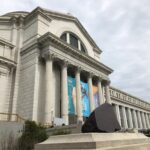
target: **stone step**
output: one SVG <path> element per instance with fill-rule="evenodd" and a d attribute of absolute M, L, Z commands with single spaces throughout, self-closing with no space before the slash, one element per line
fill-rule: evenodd
<path fill-rule="evenodd" d="M 139 144 L 146 143 L 150 143 L 150 139 L 131 139 L 133 140 L 130 139 L 128 140 L 119 140 L 105 141 L 96 142 L 96 148 L 111 147 L 109 146 L 113 147 L 120 146 L 129 145 L 137 144 L 141 143 Z"/>
<path fill-rule="evenodd" d="M 82 133 L 78 134 L 63 135 L 55 136 L 51 136 L 45 141 L 36 145 L 35 146 L 35 150 L 80 150 L 105 150 L 110 149 L 115 150 L 115 148 L 122 150 L 126 150 L 134 148 L 137 150 L 150 150 L 150 139 L 142 134 L 136 133 L 87 133 L 85 134 Z M 142 146 L 146 149 L 138 149 L 136 148 L 141 148 Z M 149 146 L 149 149 L 146 148 L 148 148 Z"/>
<path fill-rule="evenodd" d="M 141 143 L 143 144 L 138 144 L 126 145 L 122 146 L 112 147 L 98 148 L 97 150 L 150 150 L 150 143 Z"/>

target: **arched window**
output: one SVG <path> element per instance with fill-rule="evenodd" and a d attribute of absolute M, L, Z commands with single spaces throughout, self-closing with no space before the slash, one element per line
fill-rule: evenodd
<path fill-rule="evenodd" d="M 72 45 L 74 47 L 79 49 L 78 44 L 78 38 L 72 34 L 70 34 L 70 45 Z"/>
<path fill-rule="evenodd" d="M 64 41 L 67 42 L 67 33 L 63 33 L 65 34 L 62 34 L 60 38 Z"/>
<path fill-rule="evenodd" d="M 66 32 L 62 34 L 60 38 L 61 39 L 69 44 L 75 48 L 85 53 L 86 53 L 86 51 L 85 47 L 83 43 L 78 37 L 78 36 L 73 33 L 69 32 Z"/>

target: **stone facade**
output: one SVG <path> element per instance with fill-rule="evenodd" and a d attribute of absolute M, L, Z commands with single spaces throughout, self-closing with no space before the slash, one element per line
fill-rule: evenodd
<path fill-rule="evenodd" d="M 29 13 L 27 12 L 14 12 L 6 14 L 0 17 L 0 98 L 0 113 L 17 114 L 23 118 L 33 120 L 46 124 L 52 124 L 56 118 L 62 118 L 65 124 L 70 124 L 70 117 L 68 109 L 68 84 L 67 86 L 68 75 L 73 76 L 76 82 L 76 87 L 75 91 L 76 95 L 76 113 L 74 117 L 74 123 L 84 120 L 81 99 L 82 94 L 80 81 L 83 80 L 88 84 L 90 108 L 90 112 L 95 109 L 93 94 L 93 84 L 98 88 L 98 103 L 102 104 L 105 102 L 112 103 L 116 112 L 119 122 L 123 128 L 130 128 L 145 129 L 150 128 L 150 104 L 126 93 L 112 87 L 110 87 L 110 81 L 109 76 L 113 71 L 113 70 L 100 62 L 102 52 L 81 24 L 78 19 L 70 15 L 51 11 L 39 7 Z M 66 40 L 65 42 L 61 37 L 64 33 Z M 75 41 L 71 41 L 71 35 L 76 35 L 72 37 Z M 71 45 L 74 44 L 78 45 L 76 47 Z"/>

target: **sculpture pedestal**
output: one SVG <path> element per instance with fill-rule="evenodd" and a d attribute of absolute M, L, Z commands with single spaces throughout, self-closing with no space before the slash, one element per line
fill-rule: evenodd
<path fill-rule="evenodd" d="M 85 149 L 92 150 L 102 150 L 100 149 L 107 150 L 131 150 L 149 150 L 150 146 L 150 139 L 142 134 L 140 133 L 82 133 L 78 134 L 74 134 L 64 135 L 52 136 L 50 137 L 45 141 L 41 143 L 35 145 L 35 150 L 80 150 L 87 150 Z"/>

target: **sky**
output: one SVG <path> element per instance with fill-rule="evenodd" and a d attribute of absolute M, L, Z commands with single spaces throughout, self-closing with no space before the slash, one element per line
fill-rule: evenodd
<path fill-rule="evenodd" d="M 89 33 L 103 52 L 101 55 L 101 62 L 107 65 L 115 71 L 110 76 L 111 81 L 111 85 L 122 90 L 142 99 L 150 102 L 150 0 L 86 0 L 2 0 L 1 3 L 0 13 L 1 15 L 8 12 L 15 11 L 30 11 L 39 6 L 52 10 L 66 13 L 70 13 L 74 16 L 78 18 L 85 28 Z"/>

